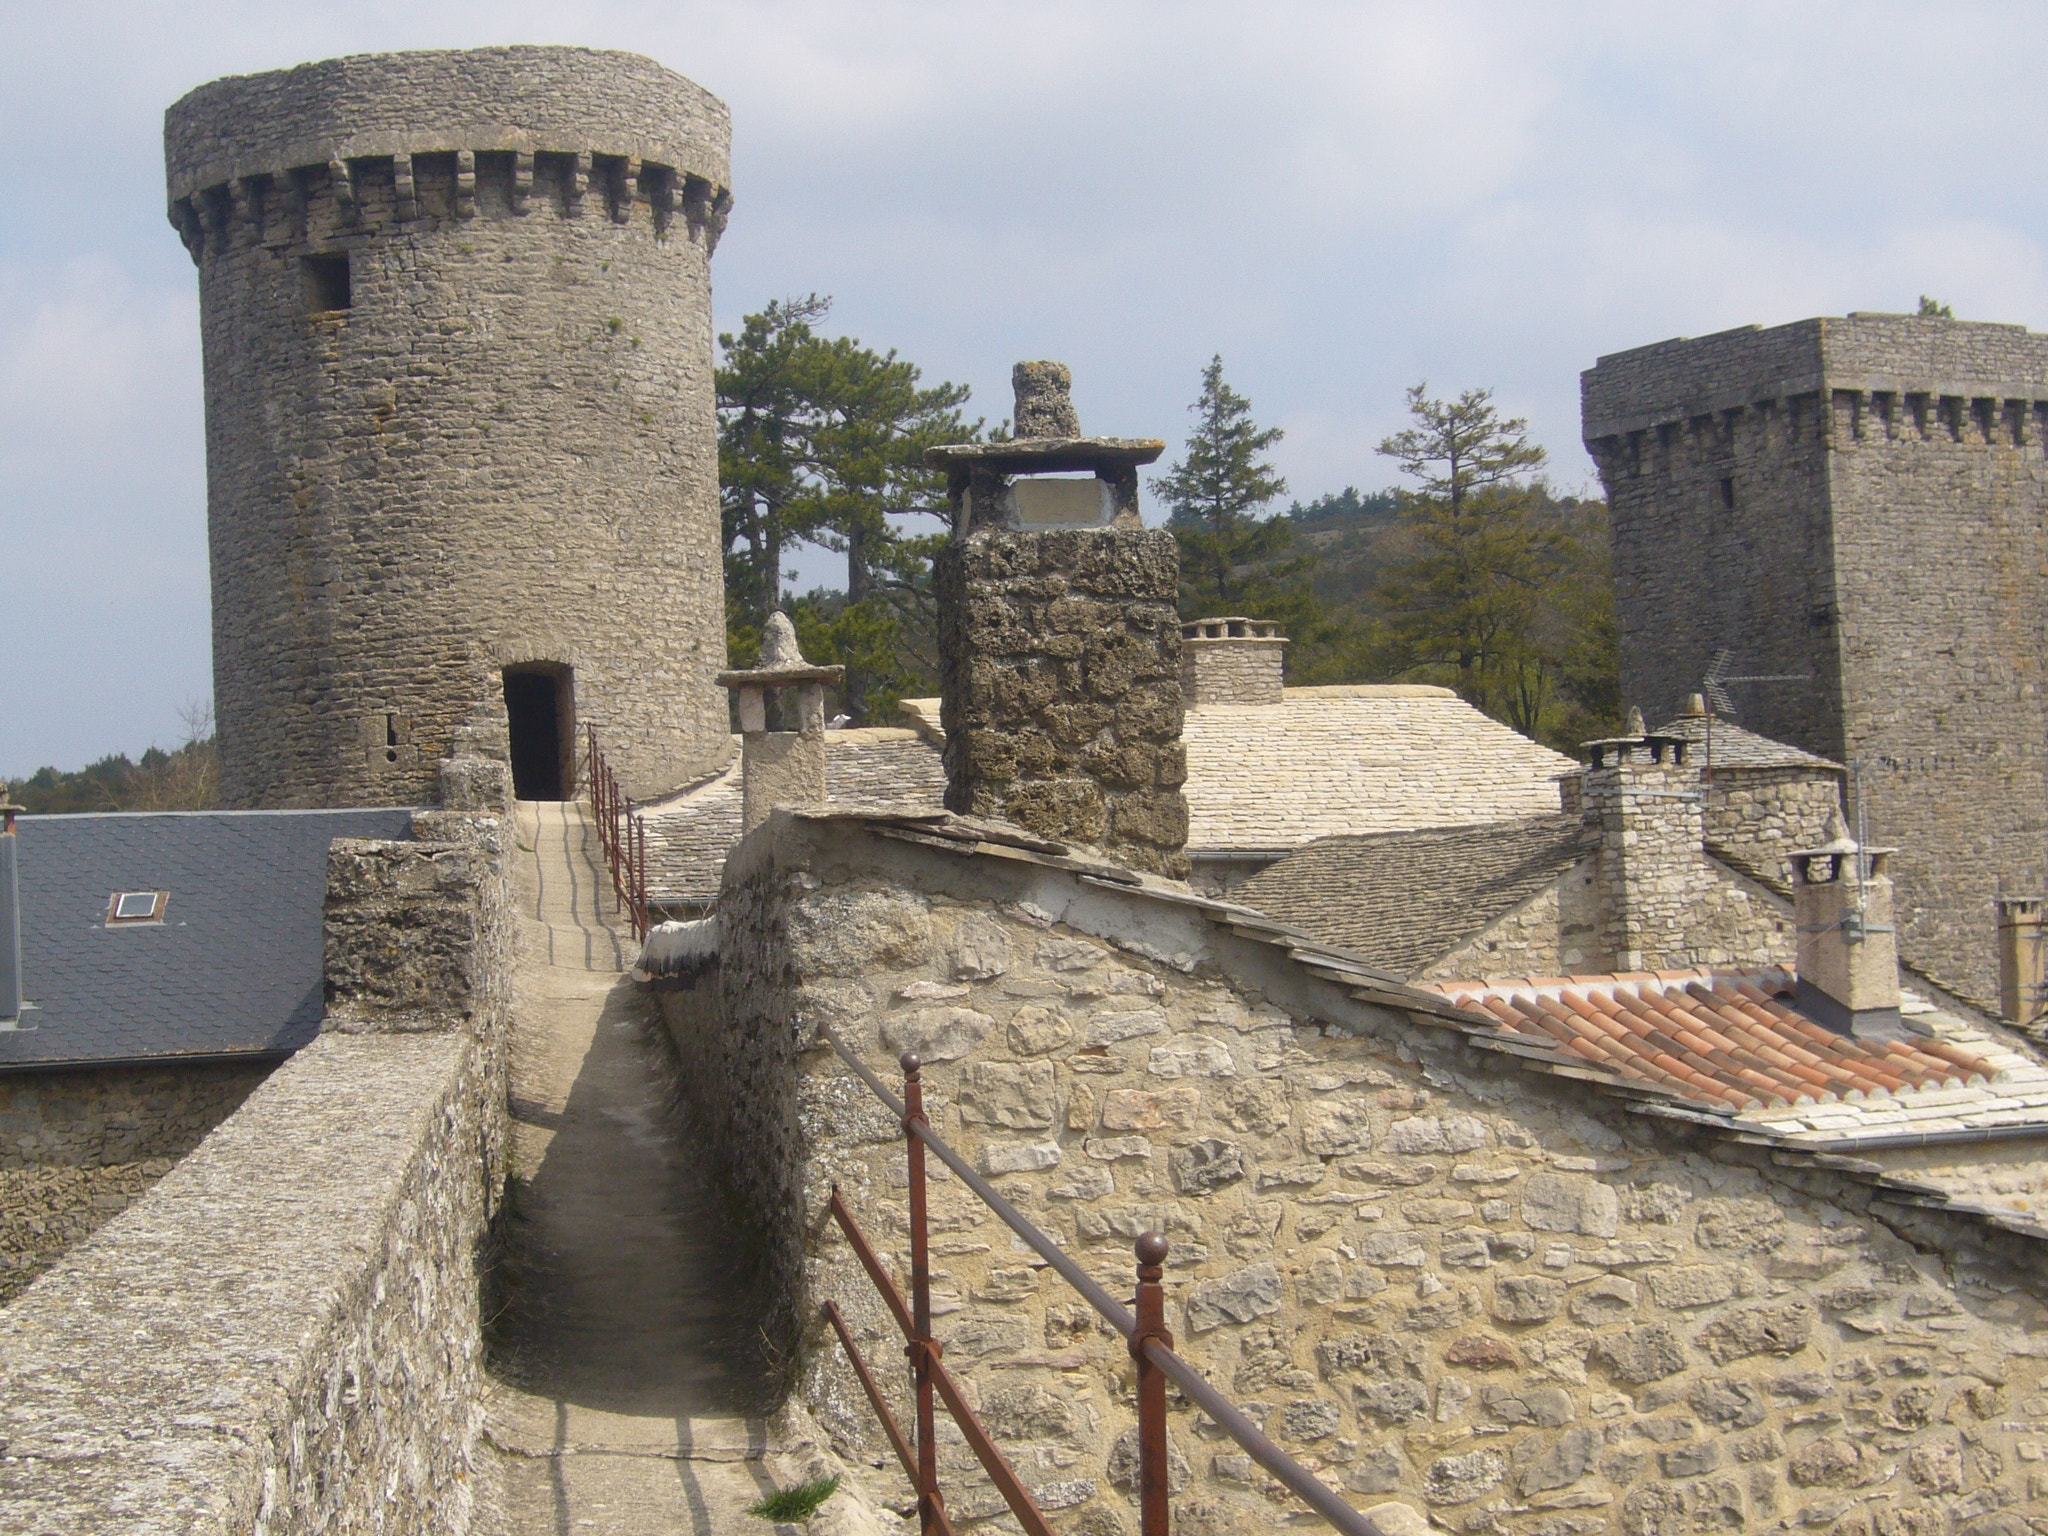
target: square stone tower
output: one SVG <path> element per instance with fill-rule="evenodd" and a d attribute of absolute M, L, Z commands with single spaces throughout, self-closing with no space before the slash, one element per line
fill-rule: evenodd
<path fill-rule="evenodd" d="M 1604 357 L 1582 379 L 1583 433 L 1610 499 L 1625 696 L 1657 718 L 1673 714 L 1726 650 L 1728 673 L 1794 677 L 1734 687 L 1742 726 L 1858 768 L 1872 837 L 1900 844 L 1899 952 L 1905 961 L 1968 997 L 1996 1005 L 1998 972 L 1993 894 L 2048 887 L 2048 701 L 2042 690 L 2048 638 L 2048 338 L 2018 326 L 1859 313 L 1672 341 Z"/>

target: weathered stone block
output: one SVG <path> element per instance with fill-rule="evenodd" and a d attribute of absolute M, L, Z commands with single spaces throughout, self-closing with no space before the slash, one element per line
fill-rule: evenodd
<path fill-rule="evenodd" d="M 1669 1325 L 1657 1323 L 1627 1328 L 1598 1336 L 1594 1345 L 1595 1354 L 1614 1378 L 1620 1381 L 1637 1384 L 1660 1380 L 1683 1371 L 1688 1366 L 1684 1346 Z"/>
<path fill-rule="evenodd" d="M 1516 1324 L 1544 1323 L 1557 1316 L 1562 1308 L 1566 1292 L 1564 1282 L 1546 1276 L 1513 1276 L 1495 1281 L 1493 1315 L 1501 1321 Z"/>
<path fill-rule="evenodd" d="M 1249 1266 L 1230 1275 L 1198 1286 L 1190 1293 L 1186 1305 L 1187 1323 L 1190 1333 L 1203 1333 L 1227 1323 L 1248 1323 L 1256 1317 L 1279 1311 L 1281 1303 L 1281 1282 L 1276 1266 L 1269 1261 Z"/>
<path fill-rule="evenodd" d="M 1793 1354 L 1804 1348 L 1811 1337 L 1816 1315 L 1814 1308 L 1804 1301 L 1792 1301 L 1779 1306 L 1764 1306 L 1741 1309 L 1716 1319 L 1694 1341 L 1718 1365 L 1757 1354 Z"/>
<path fill-rule="evenodd" d="M 1244 1173 L 1241 1150 L 1236 1144 L 1210 1138 L 1172 1149 L 1168 1158 L 1169 1169 L 1176 1188 L 1185 1194 L 1205 1195 L 1243 1179 Z"/>
<path fill-rule="evenodd" d="M 1522 1189 L 1522 1217 L 1529 1227 L 1544 1231 L 1575 1233 L 1612 1238 L 1618 1233 L 1619 1200 L 1613 1188 L 1585 1176 L 1545 1171 L 1532 1175 Z"/>
<path fill-rule="evenodd" d="M 859 976 L 876 969 L 899 969 L 922 964 L 931 956 L 932 934 L 929 911 L 922 899 L 897 893 L 828 890 L 789 906 L 786 918 L 791 959 L 805 973 L 828 976 Z"/>
<path fill-rule="evenodd" d="M 1158 1091 L 1138 1090 L 1112 1090 L 1105 1096 L 1102 1117 L 1103 1128 L 1113 1131 L 1150 1131 L 1193 1128 L 1200 1105 L 1200 1092 L 1191 1086 L 1183 1086 Z"/>
<path fill-rule="evenodd" d="M 975 1010 L 958 1007 L 934 1007 L 889 1017 L 879 1031 L 883 1043 L 895 1053 L 915 1052 L 927 1063 L 957 1060 L 969 1054 L 994 1026 L 994 1018 Z"/>

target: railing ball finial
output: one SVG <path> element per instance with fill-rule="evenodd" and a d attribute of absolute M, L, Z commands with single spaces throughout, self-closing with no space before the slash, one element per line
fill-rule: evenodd
<path fill-rule="evenodd" d="M 1135 1246 L 1136 1256 L 1140 1264 L 1155 1268 L 1162 1266 L 1169 1251 L 1169 1242 L 1162 1234 L 1148 1230 L 1137 1238 Z"/>
<path fill-rule="evenodd" d="M 899 1059 L 899 1063 L 906 1077 L 915 1077 L 919 1074 L 922 1064 L 922 1057 L 916 1051 L 905 1051 Z"/>

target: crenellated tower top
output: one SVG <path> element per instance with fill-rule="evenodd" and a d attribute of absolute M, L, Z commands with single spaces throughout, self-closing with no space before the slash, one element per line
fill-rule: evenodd
<path fill-rule="evenodd" d="M 361 233 L 423 220 L 555 213 L 563 217 L 649 218 L 664 236 L 679 217 L 692 238 L 714 247 L 729 209 L 729 112 L 723 103 L 694 83 L 637 54 L 563 47 L 508 47 L 351 56 L 257 75 L 228 77 L 197 88 L 167 110 L 165 126 L 168 214 L 194 259 L 251 244 Z"/>

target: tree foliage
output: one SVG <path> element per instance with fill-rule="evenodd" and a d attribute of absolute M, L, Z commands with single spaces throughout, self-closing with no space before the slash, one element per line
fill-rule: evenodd
<path fill-rule="evenodd" d="M 905 687 L 929 687 L 935 670 L 929 561 L 939 537 L 906 531 L 904 519 L 946 514 L 944 477 L 924 463 L 929 446 L 974 439 L 981 429 L 960 416 L 969 390 L 953 384 L 924 385 L 915 365 L 846 337 L 821 337 L 815 327 L 829 314 L 830 300 L 814 294 L 770 304 L 719 341 L 725 357 L 717 376 L 730 649 L 740 662 L 753 653 L 769 612 L 787 605 L 811 660 L 847 666 L 841 703 L 856 722 L 885 717 Z M 793 544 L 817 542 L 846 558 L 845 586 L 785 604 L 783 563 Z"/>
<path fill-rule="evenodd" d="M 1465 700 L 1528 735 L 1571 745 L 1615 712 L 1615 633 L 1603 506 L 1555 498 L 1538 477 L 1546 452 L 1528 439 L 1526 420 L 1499 416 L 1488 390 L 1472 389 L 1451 400 L 1435 399 L 1420 383 L 1407 393 L 1411 426 L 1384 439 L 1378 448 L 1419 485 L 1401 496 L 1401 537 L 1373 592 L 1374 648 L 1383 674 L 1448 682 Z"/>
<path fill-rule="evenodd" d="M 12 787 L 12 796 L 31 814 L 62 814 L 119 811 L 187 811 L 219 808 L 219 783 L 211 706 L 194 701 L 179 711 L 186 739 L 170 751 L 153 745 L 132 761 L 125 753 L 106 756 L 83 769 L 66 772 L 47 765 Z"/>
<path fill-rule="evenodd" d="M 1950 305 L 1923 294 L 1919 298 L 1917 316 L 1924 318 L 1954 319 L 1954 315 Z"/>
<path fill-rule="evenodd" d="M 1284 435 L 1283 429 L 1259 427 L 1252 418 L 1250 402 L 1226 383 L 1219 354 L 1203 370 L 1200 394 L 1189 410 L 1197 418 L 1182 459 L 1151 484 L 1169 510 L 1168 523 L 1181 551 L 1180 613 L 1183 620 L 1238 614 L 1280 622 L 1296 641 L 1289 665 L 1293 673 L 1323 622 L 1310 582 L 1314 550 L 1297 542 L 1295 520 L 1265 510 L 1288 489 L 1265 455 Z"/>

